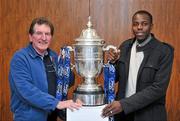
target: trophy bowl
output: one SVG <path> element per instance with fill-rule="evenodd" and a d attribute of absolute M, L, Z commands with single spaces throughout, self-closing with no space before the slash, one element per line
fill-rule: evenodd
<path fill-rule="evenodd" d="M 83 45 L 77 44 L 79 45 L 74 45 L 75 47 L 75 53 L 74 51 L 75 59 L 75 65 L 77 73 L 83 77 L 84 79 L 85 77 L 85 83 L 91 83 L 95 81 L 91 81 L 100 74 L 103 66 L 103 55 L 102 48 L 103 44 L 99 45 L 93 44 L 89 44 Z"/>

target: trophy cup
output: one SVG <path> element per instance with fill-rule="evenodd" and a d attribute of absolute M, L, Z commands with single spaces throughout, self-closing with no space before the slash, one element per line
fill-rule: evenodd
<path fill-rule="evenodd" d="M 82 32 L 79 38 L 75 39 L 76 43 L 72 45 L 74 46 L 73 47 L 69 46 L 67 47 L 71 50 L 69 51 L 74 51 L 74 59 L 76 72 L 82 77 L 83 81 L 83 83 L 79 85 L 78 86 L 75 90 L 73 96 L 73 98 L 74 100 L 79 99 L 82 101 L 84 106 L 97 106 L 104 105 L 105 103 L 104 91 L 101 85 L 97 84 L 95 78 L 100 75 L 101 71 L 102 72 L 104 56 L 104 51 L 108 51 L 111 48 L 117 51 L 117 49 L 115 46 L 109 45 L 105 47 L 105 43 L 97 34 L 95 30 L 95 29 L 92 28 L 91 18 L 90 16 L 87 25 L 87 29 L 82 30 Z"/>

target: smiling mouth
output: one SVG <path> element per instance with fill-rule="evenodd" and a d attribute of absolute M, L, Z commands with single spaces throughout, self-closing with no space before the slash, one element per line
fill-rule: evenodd
<path fill-rule="evenodd" d="M 141 32 L 140 33 L 136 33 L 137 36 L 143 36 L 145 34 Z"/>
<path fill-rule="evenodd" d="M 47 42 L 39 42 L 39 44 L 45 45 L 49 43 Z"/>

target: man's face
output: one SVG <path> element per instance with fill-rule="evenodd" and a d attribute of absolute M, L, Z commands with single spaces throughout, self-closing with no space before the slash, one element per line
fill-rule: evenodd
<path fill-rule="evenodd" d="M 151 31 L 153 24 L 151 22 L 149 17 L 147 16 L 149 15 L 143 14 L 138 14 L 134 16 L 132 22 L 132 30 L 136 38 L 136 39 L 141 40 L 145 40 L 147 38 Z"/>
<path fill-rule="evenodd" d="M 49 26 L 45 24 L 40 25 L 36 24 L 35 24 L 34 28 L 34 32 L 31 36 L 31 34 L 29 34 L 30 42 L 32 42 L 32 45 L 35 50 L 40 54 L 42 54 L 46 51 L 50 44 L 52 40 L 51 30 Z"/>

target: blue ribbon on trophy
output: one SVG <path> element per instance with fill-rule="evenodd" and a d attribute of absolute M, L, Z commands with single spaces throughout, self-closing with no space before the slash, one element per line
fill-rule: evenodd
<path fill-rule="evenodd" d="M 58 78 L 57 83 L 56 98 L 60 100 L 65 100 L 67 99 L 67 95 L 68 89 L 70 82 L 71 79 L 69 78 L 71 78 L 70 73 L 71 75 L 70 59 L 70 53 L 69 48 L 65 47 L 63 47 L 62 49 L 61 47 L 61 52 L 58 58 L 58 63 L 57 74 Z"/>
<path fill-rule="evenodd" d="M 104 70 L 103 68 L 104 72 L 104 85 L 105 97 L 106 103 L 110 103 L 114 101 L 115 97 L 115 67 L 111 64 L 108 62 L 108 63 L 104 65 Z M 112 116 L 113 117 L 109 117 L 109 121 L 114 121 L 114 117 Z"/>

